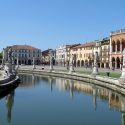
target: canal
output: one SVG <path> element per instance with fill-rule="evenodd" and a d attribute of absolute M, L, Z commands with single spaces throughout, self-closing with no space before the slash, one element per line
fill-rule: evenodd
<path fill-rule="evenodd" d="M 88 83 L 66 79 L 61 78 L 49 77 L 34 75 L 30 75 L 22 74 L 19 75 L 22 82 L 19 85 L 16 89 L 12 88 L 12 90 L 7 92 L 1 91 L 0 100 L 0 124 L 3 125 L 59 125 L 125 125 L 125 97 L 122 95 L 106 88 L 105 88 Z"/>

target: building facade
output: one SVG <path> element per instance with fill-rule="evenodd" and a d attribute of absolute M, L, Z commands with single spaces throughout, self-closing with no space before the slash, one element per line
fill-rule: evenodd
<path fill-rule="evenodd" d="M 92 66 L 94 53 L 94 48 L 96 44 L 95 42 L 91 42 L 87 43 L 77 46 L 71 48 L 70 52 L 70 56 L 73 55 L 74 55 L 74 65 L 75 67 L 79 67 L 86 66 L 87 67 Z"/>
<path fill-rule="evenodd" d="M 122 30 L 118 30 L 110 33 L 110 68 L 115 69 L 121 69 L 122 68 L 123 58 L 122 53 L 125 47 L 125 29 L 120 29 Z"/>
<path fill-rule="evenodd" d="M 104 68 L 109 68 L 109 66 L 110 60 L 109 62 L 110 56 L 110 39 L 108 38 L 103 38 L 101 41 L 101 59 L 100 57 L 101 61 L 101 66 L 99 67 Z"/>
<path fill-rule="evenodd" d="M 60 46 L 57 48 L 56 49 L 56 64 L 59 65 L 64 66 L 68 66 L 69 64 L 70 56 L 70 52 L 71 48 L 77 46 L 81 44 L 73 44 L 71 45 L 64 45 Z"/>
<path fill-rule="evenodd" d="M 68 45 L 62 45 L 57 48 L 56 49 L 56 64 L 58 65 L 65 66 L 67 58 L 67 49 Z"/>
<path fill-rule="evenodd" d="M 15 64 L 17 64 L 17 58 L 18 60 L 19 65 L 23 64 L 27 65 L 31 65 L 33 62 L 33 57 L 35 60 L 35 64 L 39 65 L 41 62 L 41 50 L 37 48 L 33 47 L 29 45 L 14 45 L 12 46 L 8 46 L 8 47 L 4 49 L 4 51 L 9 50 L 7 49 L 11 48 L 13 53 L 14 59 Z M 6 55 L 6 59 L 7 57 L 9 55 Z"/>
<path fill-rule="evenodd" d="M 42 55 L 41 59 L 42 57 L 42 64 L 46 65 L 50 65 L 50 52 L 52 55 L 53 61 L 53 65 L 55 65 L 56 53 L 56 51 L 52 49 L 48 49 L 44 51 L 42 51 L 41 57 Z"/>

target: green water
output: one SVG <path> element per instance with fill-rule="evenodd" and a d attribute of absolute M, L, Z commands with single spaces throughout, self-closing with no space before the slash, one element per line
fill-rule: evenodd
<path fill-rule="evenodd" d="M 0 108 L 0 125 L 125 125 L 125 97 L 113 91 L 97 86 L 93 85 L 89 83 L 85 83 L 77 81 L 51 77 L 44 77 L 32 75 L 20 75 L 21 83 L 18 87 L 7 94 L 6 93 L 3 97 L 1 93 Z"/>

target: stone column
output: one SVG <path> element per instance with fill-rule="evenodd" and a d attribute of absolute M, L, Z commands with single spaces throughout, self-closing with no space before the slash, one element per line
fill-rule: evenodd
<path fill-rule="evenodd" d="M 111 56 L 112 52 L 112 37 L 110 32 L 110 44 L 109 48 L 110 48 L 109 56 L 109 60 L 110 64 L 109 65 L 110 69 L 112 69 L 112 60 Z"/>
<path fill-rule="evenodd" d="M 104 68 L 106 68 L 106 62 L 104 62 Z"/>
<path fill-rule="evenodd" d="M 122 66 L 120 62 L 120 69 L 122 69 Z"/>
<path fill-rule="evenodd" d="M 120 43 L 120 53 L 122 53 L 122 43 Z"/>
<path fill-rule="evenodd" d="M 33 56 L 33 69 L 36 69 L 35 62 L 35 58 Z"/>
<path fill-rule="evenodd" d="M 115 42 L 115 51 L 117 54 L 117 44 Z"/>
<path fill-rule="evenodd" d="M 115 60 L 115 69 L 117 69 L 117 60 Z"/>
<path fill-rule="evenodd" d="M 92 75 L 97 75 L 98 73 L 98 52 L 95 52 L 94 61 L 94 65 L 92 73 Z"/>

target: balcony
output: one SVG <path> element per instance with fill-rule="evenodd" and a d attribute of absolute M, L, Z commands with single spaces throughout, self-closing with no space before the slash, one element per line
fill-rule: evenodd
<path fill-rule="evenodd" d="M 117 35 L 115 34 L 125 33 L 125 29 L 122 29 L 118 30 L 111 32 L 111 35 Z"/>
<path fill-rule="evenodd" d="M 102 49 L 102 52 L 109 52 L 109 49 Z"/>
<path fill-rule="evenodd" d="M 110 57 L 109 56 L 109 54 L 102 54 L 102 58 Z"/>

